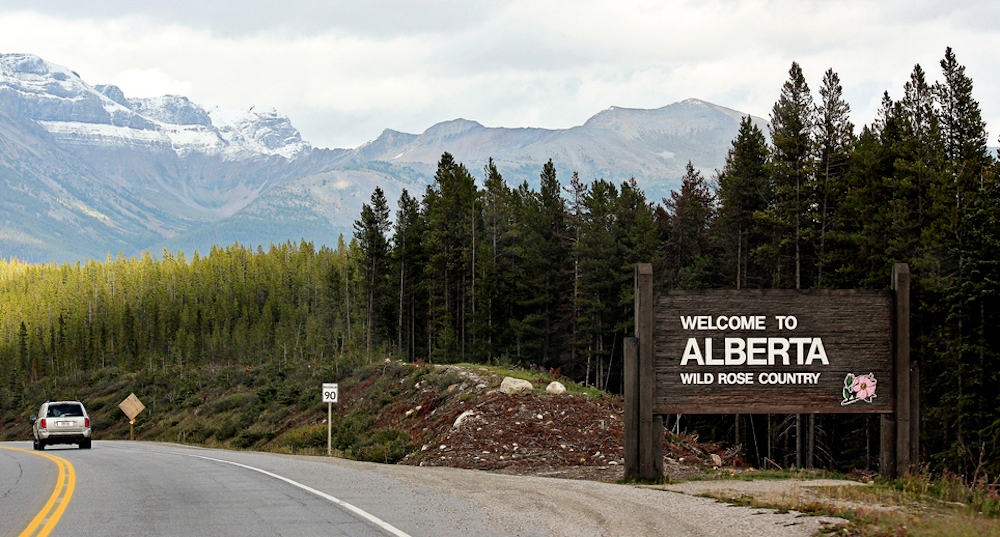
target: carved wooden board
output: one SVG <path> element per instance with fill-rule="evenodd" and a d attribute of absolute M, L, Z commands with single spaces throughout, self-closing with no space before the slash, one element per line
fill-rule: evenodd
<path fill-rule="evenodd" d="M 779 290 L 669 291 L 655 298 L 654 344 L 656 388 L 654 414 L 819 413 L 887 413 L 893 411 L 893 293 L 888 291 L 824 290 L 797 291 Z"/>

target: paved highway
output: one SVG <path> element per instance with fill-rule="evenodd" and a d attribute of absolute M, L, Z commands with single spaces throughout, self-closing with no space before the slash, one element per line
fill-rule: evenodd
<path fill-rule="evenodd" d="M 30 537 L 98 535 L 110 537 L 171 536 L 253 537 L 258 536 L 456 536 L 469 537 L 518 536 L 655 535 L 682 536 L 742 535 L 807 536 L 820 526 L 816 519 L 735 507 L 675 493 L 590 482 L 498 475 L 468 470 L 380 465 L 320 457 L 307 457 L 204 449 L 181 445 L 118 441 L 94 441 L 92 450 L 78 450 L 75 446 L 53 447 L 33 453 L 29 442 L 0 442 L 0 536 Z"/>

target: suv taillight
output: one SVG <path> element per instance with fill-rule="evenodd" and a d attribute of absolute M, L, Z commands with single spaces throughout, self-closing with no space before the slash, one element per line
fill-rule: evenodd
<path fill-rule="evenodd" d="M 40 422 L 40 427 L 41 429 L 45 429 L 46 427 L 46 419 L 41 419 Z"/>
<path fill-rule="evenodd" d="M 88 428 L 90 427 L 90 422 L 89 418 L 85 418 L 85 427 Z"/>

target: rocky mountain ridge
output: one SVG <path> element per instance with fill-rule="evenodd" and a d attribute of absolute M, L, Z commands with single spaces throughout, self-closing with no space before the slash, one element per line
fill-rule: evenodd
<path fill-rule="evenodd" d="M 73 71 L 27 54 L 0 54 L 0 105 L 38 123 L 63 144 L 145 147 L 152 151 L 169 149 L 181 156 L 196 151 L 205 154 L 220 154 L 229 159 L 244 158 L 249 155 L 278 155 L 290 158 L 310 150 L 311 146 L 303 141 L 288 119 L 272 109 L 239 111 L 218 109 L 206 110 L 182 96 L 170 95 L 154 98 L 128 99 L 117 85 L 90 86 Z"/>
<path fill-rule="evenodd" d="M 564 183 L 574 171 L 586 182 L 601 178 L 616 182 L 634 178 L 654 202 L 676 188 L 689 160 L 708 176 L 721 166 L 743 114 L 693 98 L 651 111 L 611 107 L 579 126 L 566 129 L 488 127 L 465 118 L 437 123 L 418 135 L 386 129 L 377 139 L 353 149 L 314 149 L 285 116 L 270 108 L 232 110 L 201 106 L 180 95 L 132 99 L 114 85 L 89 85 L 76 72 L 29 54 L 0 54 L 0 232 L 0 258 L 17 258 L 31 262 L 68 261 L 161 250 L 207 253 L 213 245 L 252 244 L 306 240 L 333 246 L 340 234 L 351 236 L 353 223 L 375 186 L 381 186 L 392 204 L 404 188 L 418 196 L 432 179 L 442 152 L 450 152 L 477 177 L 491 156 L 509 184 L 537 185 L 541 166 L 551 157 Z"/>

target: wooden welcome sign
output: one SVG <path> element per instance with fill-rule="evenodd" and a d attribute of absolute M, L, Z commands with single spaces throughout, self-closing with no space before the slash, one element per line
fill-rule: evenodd
<path fill-rule="evenodd" d="M 743 290 L 739 291 L 669 291 L 660 295 L 655 301 L 654 354 L 656 377 L 655 414 L 833 413 L 874 413 L 893 412 L 892 293 L 875 291 L 823 291 Z"/>
<path fill-rule="evenodd" d="M 916 460 L 918 432 L 917 427 L 916 383 L 910 383 L 908 269 L 901 263 L 893 268 L 893 291 L 829 290 L 726 290 L 666 291 L 654 297 L 651 265 L 639 264 L 636 271 L 636 337 L 626 341 L 625 387 L 626 409 L 626 476 L 662 477 L 662 414 L 729 414 L 882 413 L 882 473 L 893 475 L 898 465 L 906 469 Z"/>

